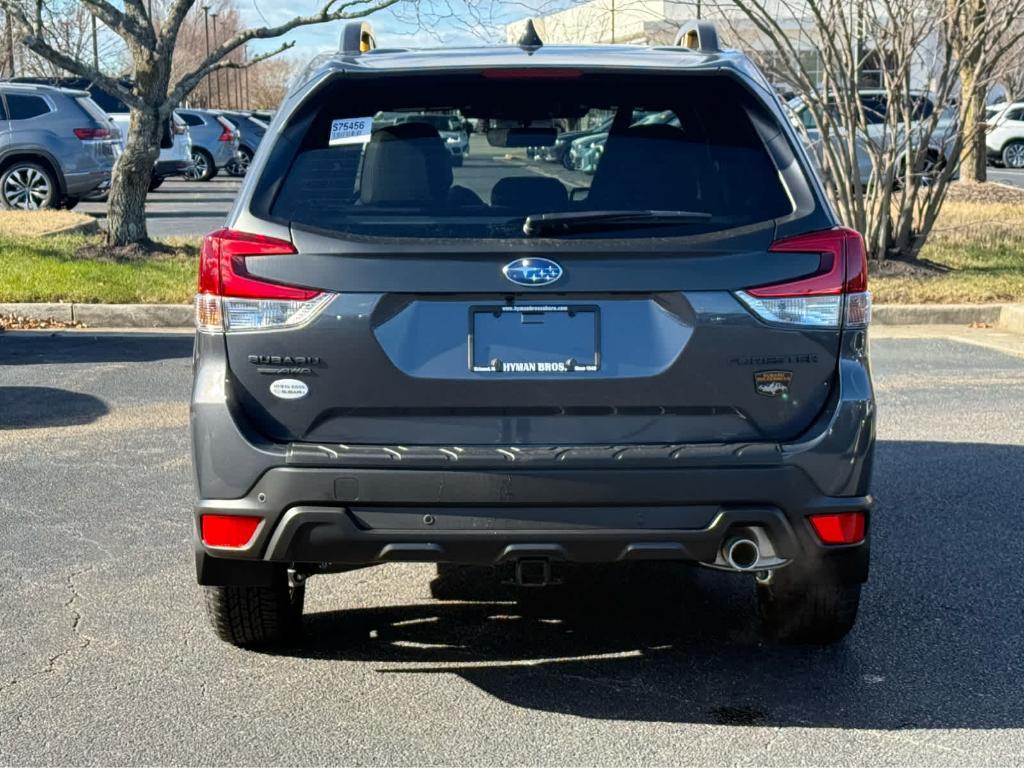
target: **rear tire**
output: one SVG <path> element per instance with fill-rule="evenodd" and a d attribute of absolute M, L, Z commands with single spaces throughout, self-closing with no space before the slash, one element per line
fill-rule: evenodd
<path fill-rule="evenodd" d="M 201 148 L 193 148 L 192 153 L 193 167 L 186 175 L 186 179 L 192 181 L 210 181 L 217 173 L 217 168 L 213 158 L 207 151 Z"/>
<path fill-rule="evenodd" d="M 1006 144 L 1002 151 L 1002 159 L 1004 167 L 1014 169 L 1019 169 L 1024 168 L 1024 141 L 1011 141 Z"/>
<path fill-rule="evenodd" d="M 5 169 L 0 177 L 0 203 L 5 208 L 11 210 L 30 210 L 55 208 L 60 199 L 57 182 L 50 170 L 39 163 L 28 161 L 16 161 Z"/>
<path fill-rule="evenodd" d="M 247 148 L 243 147 L 239 149 L 237 156 L 230 161 L 225 167 L 225 169 L 231 177 L 244 177 L 247 172 L 252 159 L 253 155 Z"/>
<path fill-rule="evenodd" d="M 289 587 L 285 572 L 281 571 L 274 585 L 269 587 L 247 586 L 222 586 L 204 587 L 207 614 L 214 631 L 221 640 L 240 647 L 256 648 L 278 646 L 296 638 L 300 631 L 305 588 L 304 584 L 293 588 Z"/>
<path fill-rule="evenodd" d="M 767 634 L 777 641 L 785 643 L 823 645 L 834 643 L 845 637 L 855 624 L 858 610 L 861 588 L 860 583 L 847 583 L 839 581 L 830 574 L 799 569 L 795 564 L 775 571 L 769 584 L 757 583 L 758 611 Z"/>
<path fill-rule="evenodd" d="M 149 186 L 149 191 L 151 192 L 155 191 L 160 188 L 164 181 L 164 177 L 152 177 Z"/>

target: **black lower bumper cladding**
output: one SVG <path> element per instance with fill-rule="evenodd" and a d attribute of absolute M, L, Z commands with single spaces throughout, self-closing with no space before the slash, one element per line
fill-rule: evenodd
<path fill-rule="evenodd" d="M 270 470 L 244 499 L 200 501 L 196 508 L 197 519 L 204 513 L 257 515 L 265 518 L 252 543 L 243 550 L 207 551 L 199 545 L 199 573 L 202 583 L 230 582 L 232 565 L 237 565 L 251 579 L 252 562 L 358 565 L 392 562 L 447 562 L 496 566 L 529 558 L 582 563 L 676 560 L 712 563 L 731 531 L 760 526 L 782 559 L 827 558 L 855 578 L 866 577 L 867 546 L 825 547 L 818 542 L 805 518 L 817 512 L 870 511 L 871 497 L 823 498 L 805 475 L 796 467 L 697 468 L 666 470 L 544 470 L 515 472 L 297 468 L 289 467 Z M 277 512 L 277 500 L 293 500 Z"/>

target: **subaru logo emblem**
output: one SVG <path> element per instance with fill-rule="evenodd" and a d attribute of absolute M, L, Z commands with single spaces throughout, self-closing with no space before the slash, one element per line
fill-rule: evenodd
<path fill-rule="evenodd" d="M 544 258 L 531 257 L 518 259 L 505 265 L 502 270 L 505 277 L 512 282 L 521 286 L 545 286 L 555 282 L 561 278 L 563 271 L 559 264 L 551 260 Z"/>

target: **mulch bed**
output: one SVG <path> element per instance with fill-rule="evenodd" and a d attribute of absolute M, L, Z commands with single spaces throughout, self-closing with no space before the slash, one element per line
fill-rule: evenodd
<path fill-rule="evenodd" d="M 125 246 L 113 247 L 100 243 L 91 243 L 78 248 L 73 254 L 73 259 L 105 263 L 131 263 L 146 262 L 174 256 L 179 249 L 151 241 L 147 243 L 138 243 Z"/>
<path fill-rule="evenodd" d="M 10 314 L 0 315 L 0 332 L 6 329 L 17 330 L 45 330 L 52 329 L 85 328 L 86 324 L 76 321 L 65 321 L 50 319 L 41 319 L 31 318 Z"/>
<path fill-rule="evenodd" d="M 947 200 L 960 202 L 998 204 L 1024 204 L 1024 189 L 1014 187 L 994 182 L 988 182 L 983 184 L 959 181 L 950 184 L 947 193 Z"/>
<path fill-rule="evenodd" d="M 920 279 L 932 278 L 940 276 L 950 271 L 948 267 L 926 260 L 907 261 L 893 258 L 889 258 L 881 262 L 869 261 L 869 275 L 874 276 L 881 276 Z"/>

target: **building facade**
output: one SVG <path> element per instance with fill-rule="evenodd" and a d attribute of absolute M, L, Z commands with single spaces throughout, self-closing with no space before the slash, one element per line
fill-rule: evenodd
<path fill-rule="evenodd" d="M 725 45 L 737 45 L 752 55 L 772 79 L 782 79 L 775 74 L 780 68 L 773 65 L 777 54 L 762 34 L 730 0 L 592 0 L 549 15 L 532 17 L 540 38 L 549 43 L 565 43 L 671 45 L 682 23 L 701 18 L 716 22 Z M 813 38 L 814 23 L 810 17 L 800 18 L 792 14 L 793 3 L 775 2 L 778 11 L 773 15 L 798 49 L 803 70 L 820 84 L 822 74 L 817 41 Z M 911 75 L 912 87 L 924 91 L 930 90 L 934 74 L 941 70 L 940 49 L 936 38 L 921 46 Z M 864 42 L 867 53 L 860 74 L 861 87 L 881 88 L 884 62 L 880 56 L 872 55 L 869 40 Z M 506 40 L 513 43 L 522 33 L 526 20 L 522 19 L 506 26 Z"/>

